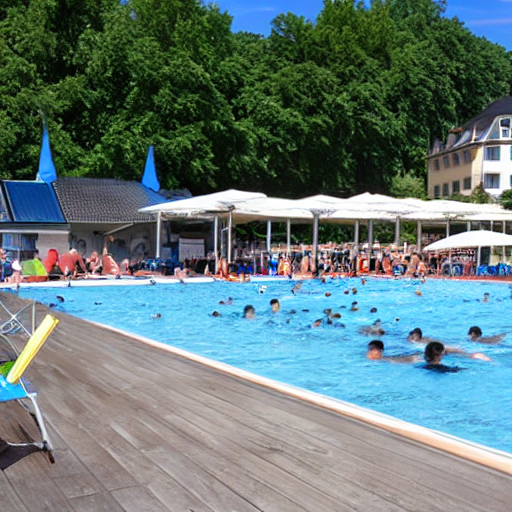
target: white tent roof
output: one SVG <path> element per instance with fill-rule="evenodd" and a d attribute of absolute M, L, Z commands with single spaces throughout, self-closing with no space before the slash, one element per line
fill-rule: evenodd
<path fill-rule="evenodd" d="M 180 215 L 193 216 L 200 215 L 206 213 L 226 213 L 238 203 L 259 199 L 266 198 L 266 194 L 241 191 L 233 189 L 224 191 L 186 199 L 159 204 L 141 209 L 140 212 L 149 213 L 156 213 L 161 212 L 166 216 Z"/>
<path fill-rule="evenodd" d="M 147 207 L 139 211 L 147 213 L 162 213 L 165 218 L 182 217 L 205 219 L 210 219 L 217 215 L 224 217 L 232 210 L 234 222 L 247 222 L 251 220 L 301 220 L 308 221 L 313 218 L 313 214 L 318 214 L 321 220 L 335 222 L 362 220 L 384 220 L 393 221 L 399 216 L 402 220 L 443 222 L 447 220 L 500 221 L 512 221 L 512 212 L 505 211 L 497 204 L 476 204 L 445 200 L 424 201 L 414 198 L 399 199 L 379 194 L 364 193 L 345 199 L 324 195 L 311 196 L 296 200 L 269 198 L 264 194 L 231 189 L 224 191 Z"/>
<path fill-rule="evenodd" d="M 424 250 L 427 251 L 447 250 L 451 249 L 471 247 L 504 246 L 512 246 L 512 236 L 497 232 L 481 230 L 479 231 L 468 231 L 451 236 L 437 241 L 425 247 Z"/>
<path fill-rule="evenodd" d="M 313 219 L 313 214 L 307 209 L 298 208 L 295 200 L 268 197 L 237 203 L 233 212 L 233 220 L 236 222 L 248 222 L 252 220 L 277 220 L 275 221 L 296 220 L 309 221 Z"/>

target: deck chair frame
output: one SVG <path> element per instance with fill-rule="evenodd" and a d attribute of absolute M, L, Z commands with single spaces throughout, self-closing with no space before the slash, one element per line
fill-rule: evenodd
<path fill-rule="evenodd" d="M 15 384 L 9 384 L 5 378 L 0 376 L 0 403 L 7 402 L 14 400 L 32 417 L 39 431 L 41 437 L 40 441 L 34 441 L 22 443 L 11 443 L 0 439 L 0 469 L 4 469 L 29 454 L 39 451 L 46 453 L 50 462 L 54 464 L 53 446 L 48 435 L 43 416 L 37 401 L 37 392 L 30 389 L 22 375 Z M 35 303 L 28 304 L 13 314 L 0 300 L 0 306 L 8 313 L 9 319 L 0 324 L 0 342 L 6 345 L 13 354 L 13 360 L 22 354 L 8 336 L 15 334 L 22 334 L 28 336 L 30 340 L 35 331 Z M 21 313 L 32 306 L 31 321 L 32 325 L 30 330 L 25 327 L 19 317 Z"/>

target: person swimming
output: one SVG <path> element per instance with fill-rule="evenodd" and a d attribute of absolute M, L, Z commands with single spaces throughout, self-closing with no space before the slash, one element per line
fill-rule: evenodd
<path fill-rule="evenodd" d="M 357 301 L 353 301 L 351 306 L 350 311 L 358 311 L 359 309 Z"/>
<path fill-rule="evenodd" d="M 419 328 L 414 328 L 409 334 L 407 341 L 414 343 L 418 343 L 427 344 L 434 342 L 442 344 L 444 352 L 448 354 L 455 354 L 460 356 L 467 357 L 474 359 L 479 359 L 484 361 L 488 361 L 492 360 L 485 354 L 479 352 L 475 353 L 470 353 L 458 348 L 453 347 L 449 346 L 444 346 L 444 344 L 438 340 L 428 337 L 423 337 L 422 330 Z"/>
<path fill-rule="evenodd" d="M 445 353 L 445 349 L 444 345 L 440 342 L 436 341 L 431 341 L 425 346 L 424 356 L 426 363 L 421 366 L 421 368 L 438 372 L 443 373 L 452 373 L 460 371 L 463 368 L 456 367 L 452 367 L 442 364 L 442 358 Z"/>
<path fill-rule="evenodd" d="M 294 295 L 302 289 L 303 283 L 299 281 L 298 283 L 293 286 L 292 290 L 291 290 Z"/>
<path fill-rule="evenodd" d="M 247 305 L 244 307 L 243 316 L 244 318 L 249 319 L 253 319 L 255 316 L 255 308 L 251 305 Z"/>
<path fill-rule="evenodd" d="M 384 356 L 384 343 L 380 340 L 373 340 L 368 343 L 367 350 L 367 359 L 372 360 L 380 360 L 392 362 L 397 363 L 410 363 L 419 362 L 421 359 L 419 355 L 415 354 L 406 355 Z"/>
<path fill-rule="evenodd" d="M 491 344 L 498 343 L 502 341 L 507 334 L 503 333 L 496 335 L 487 336 L 483 336 L 481 328 L 477 326 L 471 326 L 468 332 L 468 336 L 471 341 L 482 343 Z"/>
<path fill-rule="evenodd" d="M 384 330 L 381 326 L 382 323 L 380 319 L 377 319 L 372 325 L 368 326 L 362 326 L 359 330 L 360 333 L 364 335 L 373 336 L 381 336 L 385 334 Z"/>
<path fill-rule="evenodd" d="M 271 309 L 273 313 L 277 313 L 280 309 L 280 303 L 278 299 L 274 298 L 275 299 L 271 299 L 270 303 Z"/>

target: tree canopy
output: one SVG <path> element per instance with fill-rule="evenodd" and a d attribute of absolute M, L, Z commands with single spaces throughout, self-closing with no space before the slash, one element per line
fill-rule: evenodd
<path fill-rule="evenodd" d="M 425 155 L 434 138 L 443 138 L 449 129 L 465 122 L 494 100 L 512 93 L 512 58 L 504 48 L 474 35 L 457 19 L 444 17 L 445 2 L 426 0 L 373 0 L 369 6 L 353 0 L 327 0 L 315 23 L 287 12 L 273 19 L 271 36 L 231 32 L 231 14 L 197 0 L 55 0 L 11 0 L 0 5 L 0 177 L 4 179 L 32 179 L 36 176 L 43 124 L 47 125 L 58 176 L 94 176 L 141 180 L 148 145 L 153 144 L 157 171 L 163 188 L 189 188 L 195 195 L 227 188 L 260 190 L 270 195 L 293 197 L 322 193 L 340 195 L 366 191 L 387 193 L 403 186 L 417 189 L 426 174 Z"/>

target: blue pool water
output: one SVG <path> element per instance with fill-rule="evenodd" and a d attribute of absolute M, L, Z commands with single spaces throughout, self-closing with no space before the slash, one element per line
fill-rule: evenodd
<path fill-rule="evenodd" d="M 368 280 L 364 286 L 358 279 L 341 279 L 327 282 L 305 281 L 301 292 L 294 295 L 291 291 L 294 283 L 287 281 L 266 282 L 266 292 L 259 293 L 259 285 L 251 283 L 159 284 L 152 286 L 47 289 L 23 288 L 19 295 L 46 303 L 57 303 L 56 296 L 60 295 L 66 300 L 56 308 L 71 314 L 120 328 L 280 381 L 373 409 L 402 419 L 512 453 L 512 288 L 507 284 L 440 281 L 431 280 L 422 285 L 413 280 Z M 381 319 L 386 332 L 382 338 L 388 355 L 421 351 L 423 347 L 406 342 L 408 331 L 420 326 L 424 334 L 465 350 L 483 352 L 493 359 L 487 362 L 447 355 L 443 360 L 446 364 L 466 368 L 462 372 L 441 374 L 422 369 L 415 365 L 366 360 L 366 344 L 373 338 L 360 334 L 359 329 L 374 322 L 377 318 Z M 471 325 L 479 325 L 485 335 L 507 332 L 506 338 L 499 345 L 483 345 L 468 341 L 466 335 Z M 311 328 L 312 321 L 324 317 L 326 307 L 340 313 L 344 327 L 329 325 Z M 243 319 L 242 314 L 245 304 L 252 304 L 256 310 L 255 320 Z M 276 315 L 271 312 L 269 303 L 272 298 L 280 298 L 281 310 Z M 357 287 L 357 294 L 344 295 L 344 289 Z M 352 301 L 358 301 L 359 311 L 349 311 Z M 229 297 L 233 298 L 233 305 L 219 305 Z M 481 301 L 485 292 L 490 292 L 490 302 Z M 215 309 L 221 313 L 220 318 L 210 315 Z M 375 306 L 378 313 L 369 312 Z M 155 320 L 155 313 L 163 316 Z"/>

